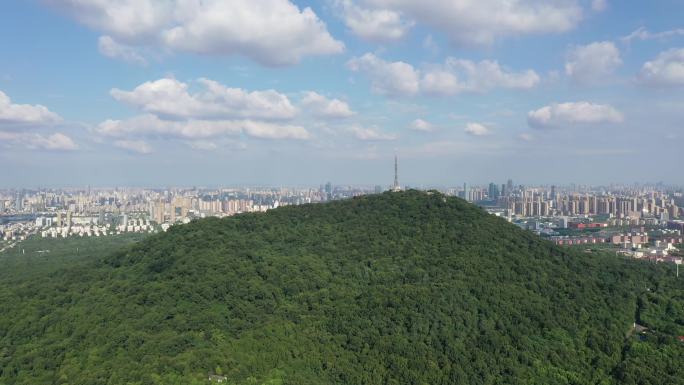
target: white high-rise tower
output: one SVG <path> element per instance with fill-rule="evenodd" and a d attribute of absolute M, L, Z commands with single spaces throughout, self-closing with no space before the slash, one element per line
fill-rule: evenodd
<path fill-rule="evenodd" d="M 394 183 L 392 189 L 394 191 L 400 191 L 401 189 L 398 178 L 398 160 L 396 155 L 395 154 L 394 161 Z"/>

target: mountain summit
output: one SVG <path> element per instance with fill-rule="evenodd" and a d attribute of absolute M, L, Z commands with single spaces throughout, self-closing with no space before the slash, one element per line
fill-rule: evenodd
<path fill-rule="evenodd" d="M 14 285 L 0 280 L 0 384 L 203 384 L 224 380 L 229 384 L 470 384 L 681 384 L 683 348 L 673 337 L 684 322 L 677 318 L 682 306 L 662 291 L 683 289 L 667 275 L 667 268 L 561 249 L 462 200 L 433 192 L 388 192 L 332 203 L 279 208 L 264 214 L 248 214 L 222 219 L 209 218 L 178 226 L 125 249 L 92 260 L 75 259 L 57 271 L 33 275 Z M 634 338 L 634 323 L 646 324 L 653 332 Z M 668 300 L 673 308 L 660 310 Z"/>

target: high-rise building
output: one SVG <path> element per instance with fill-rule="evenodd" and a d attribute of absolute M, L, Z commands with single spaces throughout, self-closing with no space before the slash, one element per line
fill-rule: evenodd
<path fill-rule="evenodd" d="M 491 183 L 490 182 L 488 191 L 489 199 L 495 200 L 498 199 L 499 195 L 499 191 L 498 187 L 495 183 Z"/>
<path fill-rule="evenodd" d="M 161 224 L 164 223 L 165 219 L 165 207 L 164 203 L 160 201 L 155 206 L 155 212 L 154 216 L 157 223 L 157 224 Z"/>
<path fill-rule="evenodd" d="M 325 190 L 326 196 L 328 200 L 332 199 L 333 188 L 331 182 L 327 182 L 325 186 Z"/>
<path fill-rule="evenodd" d="M 23 207 L 23 196 L 22 192 L 18 191 L 16 192 L 15 207 L 15 211 L 19 212 L 22 211 Z"/>

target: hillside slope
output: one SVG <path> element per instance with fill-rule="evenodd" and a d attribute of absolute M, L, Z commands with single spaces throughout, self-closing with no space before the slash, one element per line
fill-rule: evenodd
<path fill-rule="evenodd" d="M 672 337 L 684 326 L 681 296 L 683 285 L 671 278 L 666 268 L 562 250 L 457 198 L 411 191 L 362 197 L 333 203 L 281 208 L 268 213 L 195 221 L 115 253 L 16 281 L 0 280 L 0 384 L 205 384 L 208 373 L 224 374 L 232 384 L 544 384 L 683 384 L 678 364 L 684 357 L 683 346 Z M 663 329 L 639 340 L 628 336 L 635 320 Z"/>

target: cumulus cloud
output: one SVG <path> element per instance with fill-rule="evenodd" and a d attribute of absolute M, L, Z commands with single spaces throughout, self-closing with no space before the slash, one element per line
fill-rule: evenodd
<path fill-rule="evenodd" d="M 596 42 L 583 46 L 578 46 L 571 49 L 568 53 L 565 68 L 566 74 L 575 81 L 582 84 L 588 84 L 597 82 L 603 79 L 608 75 L 612 74 L 615 69 L 622 65 L 622 61 L 619 49 L 611 42 L 606 41 L 602 42 Z"/>
<path fill-rule="evenodd" d="M 134 148 L 145 149 L 140 143 L 145 139 L 162 138 L 180 140 L 195 150 L 207 150 L 217 148 L 216 139 L 225 142 L 227 137 L 238 137 L 242 135 L 257 139 L 277 139 L 308 140 L 312 135 L 302 126 L 283 122 L 293 120 L 300 113 L 287 96 L 274 90 L 252 91 L 228 87 L 212 80 L 202 78 L 189 84 L 169 78 L 144 83 L 129 91 L 114 89 L 110 92 L 113 98 L 139 110 L 143 114 L 123 120 L 110 119 L 102 122 L 92 130 L 100 136 L 114 138 L 128 146 L 128 150 L 139 153 L 147 153 Z M 311 91 L 304 96 L 303 104 L 314 108 L 316 116 L 333 117 L 346 117 L 353 113 L 344 102 L 336 99 L 329 99 Z"/>
<path fill-rule="evenodd" d="M 40 127 L 52 127 L 63 119 L 61 117 L 44 106 L 40 105 L 20 104 L 13 103 L 8 95 L 0 90 L 0 130 L 0 144 L 9 147 L 18 146 L 29 149 L 36 150 L 65 151 L 72 151 L 78 149 L 78 145 L 68 136 L 59 132 L 50 134 L 31 132 L 26 132 L 26 129 L 36 129 Z"/>
<path fill-rule="evenodd" d="M 141 111 L 172 119 L 184 118 L 205 119 L 239 118 L 278 119 L 289 119 L 296 115 L 296 109 L 291 103 L 287 96 L 272 90 L 250 92 L 237 88 L 230 88 L 208 79 L 200 79 L 196 82 L 204 89 L 200 92 L 190 94 L 189 85 L 174 79 L 167 78 L 143 83 L 131 91 L 124 91 L 116 88 L 111 90 L 110 94 L 118 101 L 128 104 L 137 108 Z"/>
<path fill-rule="evenodd" d="M 337 119 L 348 118 L 356 114 L 351 109 L 347 103 L 338 99 L 330 99 L 315 92 L 310 91 L 306 93 L 301 102 L 302 106 L 313 115 L 324 118 Z"/>
<path fill-rule="evenodd" d="M 422 119 L 417 119 L 412 122 L 410 128 L 417 131 L 428 132 L 432 131 L 434 126 L 430 123 Z"/>
<path fill-rule="evenodd" d="M 155 40 L 157 33 L 174 20 L 174 8 L 181 2 L 175 1 L 137 0 L 45 0 L 47 4 L 69 15 L 90 28 L 107 34 L 126 42 L 136 42 L 140 41 L 151 42 Z"/>
<path fill-rule="evenodd" d="M 238 135 L 242 133 L 255 138 L 274 139 L 307 139 L 311 136 L 303 127 L 294 125 L 284 125 L 258 121 L 242 120 L 190 120 L 186 121 L 164 120 L 152 114 L 148 114 L 125 120 L 108 120 L 101 123 L 94 129 L 97 133 L 104 136 L 124 138 L 137 136 L 150 137 L 166 137 L 186 139 L 205 139 L 228 135 Z"/>
<path fill-rule="evenodd" d="M 530 127 L 541 129 L 554 128 L 577 125 L 598 124 L 610 124 L 619 123 L 624 120 L 623 114 L 610 105 L 594 104 L 585 101 L 556 104 L 552 104 L 530 112 L 528 114 L 528 123 Z"/>
<path fill-rule="evenodd" d="M 365 40 L 380 42 L 396 40 L 401 39 L 415 23 L 404 20 L 399 12 L 386 9 L 370 9 L 361 7 L 351 0 L 336 0 L 335 3 L 337 7 L 341 12 L 345 24 L 353 34 Z"/>
<path fill-rule="evenodd" d="M 242 128 L 244 133 L 251 137 L 263 139 L 288 139 L 307 140 L 311 137 L 308 131 L 303 127 L 296 125 L 286 125 L 276 124 L 254 121 L 243 121 L 238 123 Z"/>
<path fill-rule="evenodd" d="M 470 135 L 475 136 L 483 136 L 491 134 L 491 130 L 486 126 L 482 124 L 478 123 L 471 122 L 466 125 L 465 132 Z"/>
<path fill-rule="evenodd" d="M 73 151 L 78 149 L 78 145 L 69 137 L 61 133 L 56 133 L 49 135 L 35 133 L 13 132 L 0 131 L 0 143 L 5 144 L 18 145 L 29 149 L 57 151 Z"/>
<path fill-rule="evenodd" d="M 157 136 L 162 137 L 174 137 L 187 139 L 208 138 L 224 135 L 237 135 L 242 131 L 233 122 L 198 120 L 185 121 L 163 120 L 156 116 L 151 114 L 147 114 L 124 120 L 107 120 L 99 124 L 95 130 L 100 135 L 112 137 L 119 137 L 142 136 L 153 137 Z"/>
<path fill-rule="evenodd" d="M 18 125 L 27 124 L 31 125 L 46 124 L 62 121 L 60 116 L 50 111 L 47 107 L 40 105 L 17 104 L 13 103 L 9 96 L 0 90 L 0 125 Z"/>
<path fill-rule="evenodd" d="M 133 153 L 142 154 L 149 154 L 153 152 L 152 148 L 147 142 L 140 140 L 118 140 L 114 142 L 114 146 L 128 151 Z"/>
<path fill-rule="evenodd" d="M 494 88 L 525 89 L 533 88 L 540 83 L 540 77 L 532 70 L 514 72 L 502 67 L 498 62 L 487 60 L 476 62 L 453 58 L 447 58 L 444 64 L 429 65 L 423 70 L 415 69 L 412 65 L 402 62 L 388 62 L 371 53 L 367 53 L 361 57 L 351 59 L 348 63 L 348 68 L 353 71 L 365 73 L 371 80 L 371 85 L 374 92 L 390 96 L 411 96 L 420 93 L 431 95 L 452 95 L 464 92 L 485 92 Z"/>
<path fill-rule="evenodd" d="M 539 84 L 540 78 L 533 69 L 520 72 L 514 72 L 502 67 L 497 61 L 485 60 L 478 62 L 453 58 L 447 58 L 445 64 L 435 69 L 424 71 L 423 81 L 422 83 L 424 91 L 429 94 L 441 94 L 450 95 L 463 92 L 484 92 L 496 88 L 519 89 L 530 89 Z"/>
<path fill-rule="evenodd" d="M 350 128 L 350 130 L 357 139 L 364 141 L 384 141 L 393 140 L 397 139 L 396 135 L 384 133 L 380 131 L 377 127 L 364 127 L 356 125 Z"/>
<path fill-rule="evenodd" d="M 144 66 L 148 64 L 146 59 L 139 53 L 137 49 L 133 48 L 117 42 L 109 36 L 101 36 L 98 41 L 99 52 L 103 55 L 107 57 L 121 60 L 132 64 L 136 64 Z"/>
<path fill-rule="evenodd" d="M 488 45 L 501 38 L 519 35 L 567 32 L 572 29 L 582 20 L 583 10 L 577 0 L 559 0 L 555 1 L 537 0 L 513 0 L 509 1 L 491 0 L 466 0 L 462 1 L 444 0 L 427 0 L 423 1 L 407 0 L 364 0 L 367 6 L 401 13 L 409 20 L 414 20 L 442 31 L 453 43 L 471 45 Z"/>
<path fill-rule="evenodd" d="M 371 85 L 374 92 L 384 95 L 396 96 L 397 95 L 414 95 L 418 93 L 420 89 L 420 73 L 411 65 L 402 61 L 394 62 L 388 62 L 381 59 L 371 53 L 367 53 L 361 57 L 351 59 L 347 64 L 349 69 L 356 72 L 362 72 L 368 75 L 371 79 Z"/>
<path fill-rule="evenodd" d="M 34 135 L 34 140 L 31 141 L 33 146 L 44 149 L 51 150 L 71 151 L 79 149 L 77 144 L 69 137 L 61 133 L 55 133 L 48 136 L 42 136 L 38 134 Z"/>
<path fill-rule="evenodd" d="M 684 48 L 680 49 L 671 49 L 660 53 L 654 60 L 646 62 L 643 66 L 639 75 L 639 79 L 642 84 L 650 86 L 663 87 L 684 86 Z"/>
<path fill-rule="evenodd" d="M 110 37 L 114 43 L 135 46 L 157 47 L 166 50 L 212 55 L 243 55 L 265 65 L 274 66 L 294 64 L 306 56 L 336 54 L 344 51 L 344 44 L 331 36 L 326 26 L 310 8 L 300 9 L 288 0 L 234 0 L 228 1 L 214 0 L 45 0 L 51 5 L 91 28 Z"/>

